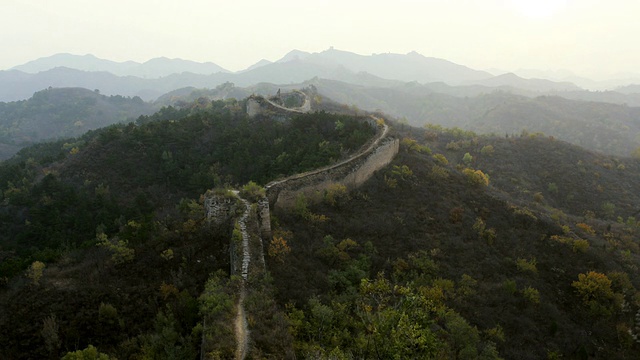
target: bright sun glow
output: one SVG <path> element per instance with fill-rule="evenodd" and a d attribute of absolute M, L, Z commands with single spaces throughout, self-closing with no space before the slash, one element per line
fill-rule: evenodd
<path fill-rule="evenodd" d="M 535 19 L 546 19 L 551 17 L 561 10 L 566 6 L 566 0 L 511 0 L 516 9 L 523 15 Z"/>

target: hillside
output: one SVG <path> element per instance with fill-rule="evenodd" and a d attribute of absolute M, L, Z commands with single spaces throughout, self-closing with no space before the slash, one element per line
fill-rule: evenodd
<path fill-rule="evenodd" d="M 432 125 L 420 128 L 392 121 L 392 135 L 400 139 L 401 151 L 392 163 L 350 193 L 338 184 L 308 197 L 298 196 L 293 207 L 271 209 L 272 240 L 264 244 L 267 273 L 248 276 L 245 303 L 250 340 L 247 356 L 257 358 L 435 358 L 444 359 L 635 358 L 640 356 L 636 315 L 640 310 L 640 249 L 636 240 L 639 228 L 640 161 L 601 155 L 544 135 L 479 136 L 471 132 Z M 373 136 L 374 130 L 363 118 L 322 112 L 301 115 L 284 122 L 267 117 L 247 118 L 244 102 L 233 99 L 210 101 L 201 99 L 180 108 L 166 107 L 153 115 L 87 133 L 80 138 L 30 146 L 0 166 L 0 346 L 9 358 L 58 358 L 68 352 L 95 346 L 100 352 L 118 358 L 198 358 L 206 343 L 206 358 L 232 358 L 236 347 L 232 325 L 241 281 L 230 275 L 230 252 L 240 232 L 232 223 L 206 226 L 202 195 L 215 193 L 233 203 L 235 197 L 222 187 L 270 180 L 317 168 L 345 158 Z M 363 112 L 319 97 L 322 108 L 359 113 Z M 250 183 L 243 191 L 261 191 Z"/>
<path fill-rule="evenodd" d="M 434 89 L 429 85 L 410 84 L 386 88 L 376 88 L 357 86 L 339 82 L 320 80 L 314 84 L 320 93 L 343 103 L 356 105 L 365 110 L 380 110 L 398 117 L 406 118 L 409 123 L 420 126 L 429 123 L 439 124 L 446 127 L 457 127 L 485 134 L 518 134 L 524 130 L 534 133 L 542 132 L 591 150 L 622 156 L 628 156 L 640 146 L 640 139 L 636 138 L 640 130 L 640 108 L 600 102 L 571 100 L 557 96 L 546 96 L 528 97 L 500 91 L 488 91 L 475 94 L 453 93 L 442 87 Z"/>
<path fill-rule="evenodd" d="M 5 103 L 0 102 L 0 160 L 6 159 L 14 154 L 22 147 L 38 142 L 78 136 L 88 131 L 113 124 L 132 120 L 142 115 L 148 115 L 154 112 L 156 107 L 136 97 L 130 98 L 119 96 L 104 96 L 95 91 L 79 88 L 59 88 L 37 91 L 29 100 Z"/>
<path fill-rule="evenodd" d="M 17 156 L 0 165 L 0 345 L 4 356 L 14 359 L 41 358 L 58 358 L 68 352 L 92 344 L 121 358 L 155 354 L 172 345 L 175 358 L 194 358 L 199 348 L 198 323 L 201 296 L 210 274 L 229 269 L 229 227 L 205 227 L 201 195 L 213 187 L 257 181 L 263 183 L 277 177 L 316 168 L 338 160 L 360 147 L 375 131 L 370 125 L 358 118 L 322 113 L 302 115 L 285 123 L 266 118 L 249 119 L 244 112 L 244 104 L 230 100 L 210 102 L 201 108 L 183 109 L 166 108 L 151 116 L 141 116 L 135 124 L 117 124 L 90 132 L 79 138 L 41 144 L 23 149 Z M 55 328 L 43 336 L 43 321 Z M 174 340 L 162 338 L 165 331 L 174 332 Z M 44 275 L 35 272 L 39 263 L 45 264 Z M 74 143 L 71 150 L 64 143 Z"/>
<path fill-rule="evenodd" d="M 446 127 L 458 127 L 484 134 L 519 134 L 523 131 L 534 133 L 541 132 L 594 151 L 621 156 L 630 156 L 640 145 L 640 140 L 637 136 L 640 130 L 640 108 L 612 102 L 631 100 L 618 93 L 561 92 L 559 96 L 540 96 L 524 91 L 520 94 L 512 88 L 500 91 L 477 85 L 473 86 L 453 87 L 440 83 L 422 85 L 417 83 L 395 84 L 374 87 L 324 79 L 313 79 L 303 84 L 315 86 L 324 97 L 368 111 L 381 111 L 406 120 L 410 124 L 421 126 L 427 123 L 439 124 Z M 227 83 L 210 90 L 188 88 L 170 93 L 158 99 L 158 103 L 165 105 L 174 105 L 195 100 L 200 97 L 211 99 L 240 98 L 252 94 L 273 95 L 280 89 L 294 89 L 296 85 L 277 85 L 266 83 L 244 88 Z M 612 103 L 594 101 L 603 97 L 610 97 Z"/>
<path fill-rule="evenodd" d="M 543 92 L 545 93 L 554 92 L 575 91 L 582 90 L 574 84 L 567 82 L 555 82 L 550 80 L 533 78 L 529 79 L 522 78 L 512 73 L 508 73 L 486 79 L 469 82 L 473 84 L 496 88 L 499 87 L 511 87 L 511 88 L 537 92 Z"/>
<path fill-rule="evenodd" d="M 492 346 L 506 359 L 574 358 L 579 359 L 636 358 L 640 348 L 634 340 L 639 328 L 635 317 L 640 305 L 638 300 L 640 281 L 637 272 L 639 258 L 637 212 L 640 166 L 637 160 L 618 159 L 597 155 L 548 137 L 530 136 L 504 138 L 478 137 L 470 133 L 433 128 L 426 131 L 406 128 L 398 136 L 415 138 L 417 142 L 403 141 L 404 149 L 392 164 L 356 191 L 307 209 L 325 221 L 302 216 L 298 210 L 276 213 L 280 225 L 273 232 L 286 239 L 290 252 L 283 258 L 271 257 L 267 267 L 271 270 L 278 304 L 285 307 L 294 327 L 294 348 L 301 354 L 319 354 L 362 358 L 384 358 L 407 348 L 420 349 L 416 337 L 444 339 L 445 343 L 431 346 L 436 358 L 492 358 Z M 465 173 L 467 168 L 478 169 L 488 176 L 488 186 L 483 185 L 484 178 Z M 423 297 L 432 301 L 425 308 L 406 308 Z M 403 315 L 412 329 L 404 329 Z M 385 332 L 391 325 L 397 332 Z"/>

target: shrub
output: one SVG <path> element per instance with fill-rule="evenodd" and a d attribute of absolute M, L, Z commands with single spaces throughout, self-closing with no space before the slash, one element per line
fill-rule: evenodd
<path fill-rule="evenodd" d="M 503 289 L 510 295 L 514 295 L 517 291 L 517 286 L 516 281 L 511 279 L 508 279 L 503 282 Z"/>
<path fill-rule="evenodd" d="M 595 235 L 595 231 L 592 227 L 585 223 L 577 223 L 576 226 L 582 230 L 584 232 L 590 235 Z"/>
<path fill-rule="evenodd" d="M 476 293 L 477 282 L 474 278 L 467 274 L 463 274 L 459 283 L 458 282 L 458 287 L 457 292 L 460 297 L 466 297 L 472 295 Z"/>
<path fill-rule="evenodd" d="M 526 300 L 536 305 L 540 303 L 540 295 L 538 290 L 530 286 L 524 288 L 522 292 L 523 295 Z"/>
<path fill-rule="evenodd" d="M 31 280 L 33 285 L 39 285 L 39 282 L 42 276 L 44 271 L 45 265 L 43 262 L 38 261 L 34 261 L 29 267 L 27 271 L 27 277 Z"/>
<path fill-rule="evenodd" d="M 537 273 L 537 262 L 535 258 L 530 259 L 532 260 L 527 260 L 523 258 L 518 258 L 516 262 L 517 267 L 519 271 Z"/>
<path fill-rule="evenodd" d="M 394 165 L 392 170 L 392 174 L 395 176 L 399 177 L 404 180 L 405 180 L 413 176 L 413 171 L 406 165 L 402 165 L 400 166 Z"/>
<path fill-rule="evenodd" d="M 445 168 L 441 166 L 437 165 L 433 165 L 432 169 L 431 170 L 431 175 L 433 178 L 440 179 L 445 179 L 449 177 L 449 171 Z"/>
<path fill-rule="evenodd" d="M 108 239 L 105 233 L 100 233 L 96 236 L 98 241 L 97 246 L 105 248 L 111 253 L 111 260 L 116 264 L 122 264 L 128 262 L 133 261 L 135 254 L 134 249 L 128 247 L 128 241 L 118 239 L 117 237 L 112 239 Z"/>
<path fill-rule="evenodd" d="M 240 192 L 240 196 L 250 201 L 255 202 L 265 197 L 266 193 L 265 189 L 254 182 L 252 181 L 243 186 Z"/>
<path fill-rule="evenodd" d="M 468 153 L 469 152 L 465 153 L 462 160 L 467 166 L 470 165 L 473 160 L 473 156 Z"/>
<path fill-rule="evenodd" d="M 340 204 L 344 200 L 348 199 L 348 194 L 346 186 L 338 183 L 330 184 L 326 190 L 324 196 L 324 201 L 328 204 L 332 206 L 336 206 Z"/>
<path fill-rule="evenodd" d="M 533 200 L 538 203 L 543 203 L 544 201 L 544 197 L 541 192 L 536 192 L 533 196 Z"/>
<path fill-rule="evenodd" d="M 478 217 L 472 227 L 473 230 L 476 231 L 479 236 L 482 236 L 483 232 L 484 233 L 486 226 L 486 225 L 483 219 L 479 217 Z"/>
<path fill-rule="evenodd" d="M 572 247 L 574 252 L 586 253 L 590 246 L 588 240 L 582 239 L 576 239 L 573 241 L 573 245 Z"/>
<path fill-rule="evenodd" d="M 563 244 L 573 244 L 573 239 L 569 237 L 565 236 L 557 235 L 553 235 L 549 238 L 553 241 Z"/>
<path fill-rule="evenodd" d="M 68 352 L 61 360 L 84 360 L 88 359 L 95 360 L 109 360 L 109 355 L 101 353 L 92 345 L 88 345 L 88 347 L 83 350 L 79 350 L 72 352 Z"/>
<path fill-rule="evenodd" d="M 493 146 L 491 145 L 485 145 L 480 151 L 480 153 L 484 155 L 489 156 L 493 155 L 495 151 Z"/>
<path fill-rule="evenodd" d="M 604 204 L 603 202 L 602 208 L 603 214 L 608 218 L 613 217 L 615 213 L 615 206 L 613 203 L 609 202 L 605 202 Z"/>
<path fill-rule="evenodd" d="M 492 228 L 485 230 L 485 232 L 483 233 L 483 237 L 486 241 L 488 245 L 492 245 L 494 244 L 497 237 L 496 230 L 493 228 Z"/>
<path fill-rule="evenodd" d="M 487 337 L 498 342 L 505 342 L 505 336 L 504 331 L 501 325 L 497 325 L 496 327 L 485 330 Z"/>
<path fill-rule="evenodd" d="M 446 157 L 442 154 L 434 154 L 432 157 L 434 160 L 438 162 L 442 165 L 448 165 L 449 162 L 448 161 Z"/>
<path fill-rule="evenodd" d="M 412 151 L 422 153 L 431 154 L 431 149 L 427 146 L 418 144 L 416 140 L 409 138 L 405 138 L 401 140 L 401 145 L 406 148 L 408 152 Z"/>
<path fill-rule="evenodd" d="M 174 251 L 170 248 L 163 251 L 160 256 L 165 260 L 168 261 L 172 259 L 173 259 L 174 255 Z"/>
<path fill-rule="evenodd" d="M 386 186 L 392 189 L 397 187 L 397 179 L 396 179 L 392 177 L 387 177 L 385 174 L 384 179 Z"/>
<path fill-rule="evenodd" d="M 446 146 L 446 148 L 447 150 L 458 151 L 462 148 L 461 147 L 459 143 L 455 141 L 450 141 Z"/>
<path fill-rule="evenodd" d="M 468 182 L 472 185 L 477 186 L 488 186 L 489 184 L 489 179 L 488 175 L 487 175 L 480 170 L 475 170 L 468 168 L 463 169 L 463 173 L 467 178 Z"/>

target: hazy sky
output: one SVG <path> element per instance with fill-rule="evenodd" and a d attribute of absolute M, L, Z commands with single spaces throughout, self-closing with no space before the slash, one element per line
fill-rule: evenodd
<path fill-rule="evenodd" d="M 579 74 L 594 77 L 605 77 L 624 72 L 640 73 L 640 1 L 636 0 L 371 0 L 183 0 L 0 0 L 0 69 L 7 69 L 34 59 L 63 52 L 82 55 L 90 53 L 102 58 L 118 61 L 132 60 L 142 62 L 158 56 L 213 62 L 232 71 L 243 69 L 263 58 L 275 61 L 293 48 L 316 53 L 330 47 L 365 54 L 389 52 L 400 53 L 416 51 L 426 56 L 442 58 L 477 69 L 496 68 L 511 71 L 522 68 L 553 69 L 569 69 Z"/>

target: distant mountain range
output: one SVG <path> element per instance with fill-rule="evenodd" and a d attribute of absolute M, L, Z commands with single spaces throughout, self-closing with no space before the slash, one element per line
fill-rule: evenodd
<path fill-rule="evenodd" d="M 57 68 L 62 67 L 92 72 L 108 72 L 118 76 L 132 76 L 151 79 L 187 72 L 196 74 L 207 75 L 222 72 L 230 72 L 211 62 L 201 63 L 187 60 L 177 59 L 170 59 L 165 57 L 155 58 L 143 63 L 138 63 L 133 61 L 117 62 L 98 58 L 90 54 L 84 56 L 68 54 L 58 54 L 42 58 L 17 66 L 11 69 L 33 74 Z"/>
<path fill-rule="evenodd" d="M 35 92 L 50 87 L 81 87 L 100 90 L 105 95 L 139 96 L 146 101 L 154 100 L 167 92 L 186 87 L 207 88 L 212 89 L 221 84 L 228 82 L 244 87 L 266 82 L 277 84 L 294 84 L 317 78 L 336 80 L 358 85 L 380 87 L 399 86 L 407 82 L 416 82 L 442 88 L 461 87 L 454 92 L 484 93 L 497 89 L 513 92 L 528 96 L 562 92 L 573 93 L 584 91 L 571 82 L 558 82 L 541 79 L 527 79 L 512 73 L 495 76 L 488 72 L 475 70 L 446 60 L 423 56 L 414 52 L 406 54 L 376 54 L 367 56 L 334 49 L 315 53 L 293 50 L 277 61 L 273 62 L 264 59 L 242 71 L 230 72 L 215 64 L 163 58 L 152 59 L 142 64 L 134 62 L 115 62 L 97 58 L 91 55 L 80 56 L 67 54 L 59 54 L 29 62 L 6 71 L 0 71 L 0 101 L 12 101 L 26 99 Z M 606 96 L 618 103 L 628 102 L 619 96 Z"/>

